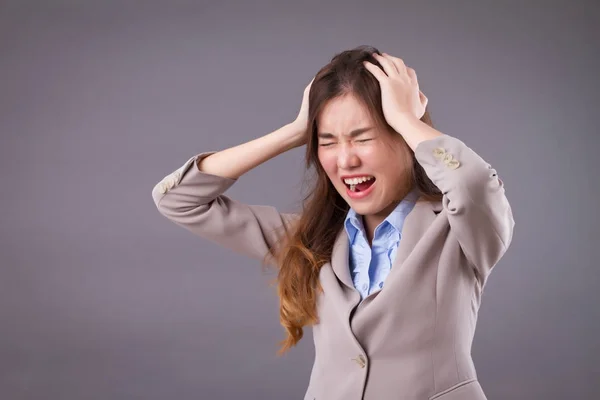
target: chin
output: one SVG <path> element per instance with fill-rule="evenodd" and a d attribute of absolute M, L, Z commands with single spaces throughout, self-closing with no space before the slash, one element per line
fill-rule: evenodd
<path fill-rule="evenodd" d="M 361 215 L 368 215 L 378 213 L 379 209 L 378 205 L 373 201 L 364 202 L 358 201 L 351 199 L 347 199 L 346 201 L 355 212 Z"/>
<path fill-rule="evenodd" d="M 377 214 L 381 211 L 379 207 L 377 207 L 370 205 L 362 205 L 364 206 L 359 206 L 354 208 L 357 213 L 361 215 L 373 215 Z"/>

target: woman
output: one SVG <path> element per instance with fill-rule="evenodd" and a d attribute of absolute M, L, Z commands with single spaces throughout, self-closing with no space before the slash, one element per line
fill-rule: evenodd
<path fill-rule="evenodd" d="M 261 138 L 218 152 L 205 152 L 193 157 L 154 187 L 153 198 L 160 212 L 174 222 L 211 241 L 278 267 L 278 294 L 280 298 L 280 320 L 287 333 L 281 351 L 286 351 L 302 338 L 304 326 L 313 326 L 315 358 L 305 399 L 349 400 L 354 399 L 474 400 L 485 399 L 470 354 L 482 291 L 490 272 L 511 243 L 514 222 L 503 184 L 489 164 L 462 142 L 433 128 L 426 108 L 428 100 L 419 89 L 415 71 L 396 58 L 371 47 L 363 46 L 338 54 L 315 77 L 306 88 L 297 120 Z M 304 201 L 301 214 L 282 214 L 273 207 L 245 205 L 222 194 L 243 174 L 280 153 L 306 144 L 306 165 L 315 169 L 314 189 Z"/>

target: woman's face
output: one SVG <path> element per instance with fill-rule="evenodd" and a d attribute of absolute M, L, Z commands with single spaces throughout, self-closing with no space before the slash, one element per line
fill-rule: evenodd
<path fill-rule="evenodd" d="M 406 163 L 403 157 L 410 156 L 403 144 L 398 133 L 397 139 L 376 127 L 366 108 L 351 94 L 331 100 L 327 103 L 317 121 L 318 133 L 318 158 L 323 168 L 336 189 L 349 205 L 360 215 L 377 215 L 381 221 L 387 217 L 406 193 Z M 343 182 L 345 176 L 371 176 L 375 179 L 357 185 L 359 192 L 352 192 L 350 184 Z"/>

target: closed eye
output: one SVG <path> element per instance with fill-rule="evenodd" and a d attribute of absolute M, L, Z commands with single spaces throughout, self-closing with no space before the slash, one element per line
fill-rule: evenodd
<path fill-rule="evenodd" d="M 332 145 L 336 143 L 327 143 L 325 144 L 320 144 L 320 146 L 325 147 L 331 146 Z M 357 142 L 367 142 L 372 140 L 374 139 L 364 139 L 360 140 L 357 140 Z"/>

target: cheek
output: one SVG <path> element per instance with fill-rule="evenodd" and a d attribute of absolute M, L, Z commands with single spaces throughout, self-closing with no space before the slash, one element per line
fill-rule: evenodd
<path fill-rule="evenodd" d="M 388 172 L 388 177 L 391 182 L 396 186 L 404 184 L 407 179 L 411 180 L 409 172 L 410 168 L 409 167 L 411 161 L 408 161 L 409 165 L 407 165 L 407 160 L 403 159 L 398 156 L 398 158 L 390 160 L 387 166 Z"/>
<path fill-rule="evenodd" d="M 379 148 L 367 155 L 365 155 L 363 159 L 365 164 L 368 164 L 369 169 L 380 173 L 385 177 L 386 181 L 397 182 L 402 177 L 406 167 L 400 151 L 396 151 L 395 149 Z"/>
<path fill-rule="evenodd" d="M 331 154 L 327 154 L 326 152 L 319 152 L 318 156 L 319 160 L 320 163 L 322 167 L 328 175 L 334 174 L 336 171 L 337 165 L 337 161 L 335 157 Z"/>
<path fill-rule="evenodd" d="M 381 172 L 383 172 L 389 168 L 390 164 L 390 159 L 392 156 L 389 152 L 384 149 L 378 147 L 372 146 L 374 147 L 369 146 L 362 149 L 358 154 L 360 158 L 362 163 L 370 170 L 372 169 Z"/>

